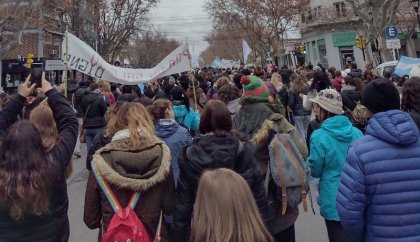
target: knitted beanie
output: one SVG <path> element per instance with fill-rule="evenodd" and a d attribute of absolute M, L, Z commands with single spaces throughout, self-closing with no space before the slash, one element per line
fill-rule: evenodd
<path fill-rule="evenodd" d="M 258 77 L 254 76 L 245 76 L 241 77 L 241 83 L 243 86 L 243 94 L 242 98 L 253 102 L 267 102 L 268 100 L 269 92 L 267 87 L 263 81 Z"/>
<path fill-rule="evenodd" d="M 365 106 L 373 113 L 385 112 L 394 109 L 400 109 L 400 96 L 398 90 L 392 82 L 392 81 L 385 79 L 377 79 L 370 82 L 365 88 L 363 92 L 362 99 L 362 104 Z"/>

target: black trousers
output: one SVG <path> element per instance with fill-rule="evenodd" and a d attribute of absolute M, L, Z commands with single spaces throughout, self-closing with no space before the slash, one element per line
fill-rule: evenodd
<path fill-rule="evenodd" d="M 350 242 L 352 241 L 348 235 L 343 228 L 340 222 L 339 221 L 325 220 L 328 233 L 329 241 L 332 242 Z"/>
<path fill-rule="evenodd" d="M 274 239 L 278 242 L 295 242 L 295 230 L 294 225 L 293 225 L 288 228 L 276 234 L 275 233 Z"/>

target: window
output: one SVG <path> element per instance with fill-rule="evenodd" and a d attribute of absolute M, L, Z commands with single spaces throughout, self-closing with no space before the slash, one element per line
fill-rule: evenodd
<path fill-rule="evenodd" d="M 312 12 L 310 9 L 308 12 L 308 21 L 311 21 L 312 19 Z"/>
<path fill-rule="evenodd" d="M 301 22 L 304 23 L 305 23 L 305 13 L 302 13 L 301 16 Z"/>
<path fill-rule="evenodd" d="M 338 3 L 334 3 L 334 7 L 336 12 L 337 17 L 345 17 L 346 15 L 345 3 L 343 2 L 336 2 Z"/>

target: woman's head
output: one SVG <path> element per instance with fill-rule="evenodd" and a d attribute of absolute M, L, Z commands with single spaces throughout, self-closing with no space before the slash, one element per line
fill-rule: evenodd
<path fill-rule="evenodd" d="M 111 92 L 111 86 L 109 82 L 103 82 L 102 86 L 101 87 L 103 92 L 107 93 Z"/>
<path fill-rule="evenodd" d="M 332 85 L 331 84 L 328 78 L 328 77 L 324 72 L 320 71 L 319 72 L 315 72 L 314 75 L 313 80 L 310 87 L 311 90 L 315 90 L 318 92 L 327 88 Z"/>
<path fill-rule="evenodd" d="M 222 242 L 229 241 L 252 242 L 269 242 L 273 241 L 272 237 L 264 225 L 254 198 L 250 188 L 245 180 L 238 174 L 231 170 L 224 168 L 206 172 L 201 177 L 199 182 L 193 215 L 191 237 L 191 242 Z"/>
<path fill-rule="evenodd" d="M 49 150 L 59 141 L 59 136 L 55 120 L 52 111 L 47 102 L 47 98 L 41 104 L 34 108 L 30 114 L 29 121 L 35 126 L 39 133 L 41 137 L 43 145 L 45 149 Z"/>
<path fill-rule="evenodd" d="M 216 86 L 219 90 L 222 86 L 227 85 L 231 82 L 230 81 L 228 77 L 220 77 L 215 83 Z"/>
<path fill-rule="evenodd" d="M 211 100 L 206 103 L 204 108 L 201 113 L 201 117 L 199 129 L 202 134 L 206 134 L 212 132 L 217 136 L 221 136 L 231 132 L 232 126 L 231 114 L 226 105 L 222 102 L 218 100 Z"/>
<path fill-rule="evenodd" d="M 229 84 L 221 87 L 218 92 L 218 96 L 219 100 L 220 100 L 227 105 L 230 101 L 232 101 L 241 97 L 241 92 L 235 85 Z"/>
<path fill-rule="evenodd" d="M 49 208 L 49 202 L 51 187 L 52 167 L 53 163 L 48 161 L 45 149 L 42 144 L 41 137 L 33 124 L 26 120 L 16 122 L 10 127 L 6 133 L 0 145 L 0 204 L 9 210 L 10 216 L 15 220 L 21 220 L 27 214 L 36 215 L 48 213 Z"/>
<path fill-rule="evenodd" d="M 116 132 L 127 129 L 129 130 L 131 143 L 136 149 L 140 144 L 139 136 L 148 137 L 152 137 L 154 134 L 154 124 L 152 119 L 145 107 L 138 103 L 132 102 L 126 102 L 121 105 L 116 115 L 110 118 L 107 128 L 107 134 L 112 137 Z"/>
<path fill-rule="evenodd" d="M 90 84 L 89 87 L 89 91 L 91 92 L 99 88 L 99 84 L 94 82 Z"/>
<path fill-rule="evenodd" d="M 403 110 L 408 111 L 414 110 L 419 113 L 420 113 L 420 78 L 418 77 L 413 77 L 406 80 L 403 87 L 402 96 L 402 101 L 401 105 Z"/>
<path fill-rule="evenodd" d="M 169 100 L 163 99 L 159 99 L 155 101 L 154 101 L 152 105 L 148 106 L 147 109 L 152 117 L 154 122 L 155 123 L 156 123 L 161 119 L 175 119 L 174 113 L 172 108 L 172 104 Z"/>
<path fill-rule="evenodd" d="M 185 105 L 188 111 L 190 106 L 189 99 L 185 92 L 183 88 L 179 86 L 174 86 L 171 90 L 171 100 L 174 102 L 179 102 Z"/>
<path fill-rule="evenodd" d="M 342 99 L 341 95 L 334 89 L 326 89 L 320 91 L 315 98 L 310 100 L 314 103 L 314 110 L 316 115 L 319 119 L 322 122 L 328 118 L 336 115 L 340 115 L 343 113 L 342 106 L 343 106 Z"/>
<path fill-rule="evenodd" d="M 342 81 L 342 85 L 347 85 L 355 87 L 357 91 L 362 92 L 363 86 L 363 82 L 360 78 L 356 77 L 355 77 L 348 76 L 344 77 Z"/>

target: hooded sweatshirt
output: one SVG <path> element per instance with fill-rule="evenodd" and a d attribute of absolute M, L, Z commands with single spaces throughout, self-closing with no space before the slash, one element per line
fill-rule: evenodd
<path fill-rule="evenodd" d="M 156 135 L 164 141 L 169 148 L 171 152 L 171 166 L 175 183 L 176 186 L 179 176 L 180 170 L 178 162 L 178 156 L 181 150 L 186 146 L 190 145 L 192 142 L 192 138 L 188 130 L 177 123 L 173 120 L 169 119 L 162 119 L 158 121 L 155 127 L 156 129 Z"/>
<path fill-rule="evenodd" d="M 190 107 L 188 111 L 185 105 L 181 104 L 182 105 L 177 105 L 175 102 L 173 106 L 174 113 L 177 123 L 189 130 L 191 130 L 195 131 L 199 129 L 200 119 L 200 115 L 196 112 Z"/>
<path fill-rule="evenodd" d="M 316 178 L 320 178 L 319 191 L 320 197 L 319 195 L 318 201 L 321 215 L 327 220 L 339 221 L 335 200 L 342 170 L 346 159 L 347 150 L 350 144 L 362 136 L 362 132 L 353 126 L 349 119 L 345 116 L 340 115 L 329 118 L 322 123 L 321 128 L 313 132 L 310 142 L 311 152 L 306 164 L 311 171 L 311 175 Z"/>
<path fill-rule="evenodd" d="M 369 121 L 365 136 L 354 143 L 349 149 L 346 162 L 343 171 L 337 197 L 337 206 L 342 225 L 354 241 L 385 242 L 395 242 L 420 241 L 420 132 L 408 113 L 398 110 L 391 110 L 386 112 L 376 113 Z"/>

